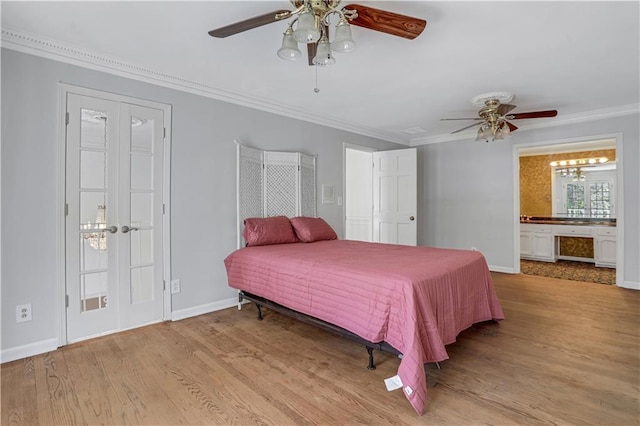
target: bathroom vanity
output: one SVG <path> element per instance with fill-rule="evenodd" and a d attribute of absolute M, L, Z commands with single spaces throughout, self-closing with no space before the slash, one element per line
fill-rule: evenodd
<path fill-rule="evenodd" d="M 616 267 L 616 219 L 590 218 L 523 217 L 520 223 L 520 253 L 522 259 L 554 262 L 559 259 L 593 262 L 598 267 Z M 586 251 L 573 248 L 571 247 L 586 247 Z M 591 244 L 592 249 L 588 250 Z"/>

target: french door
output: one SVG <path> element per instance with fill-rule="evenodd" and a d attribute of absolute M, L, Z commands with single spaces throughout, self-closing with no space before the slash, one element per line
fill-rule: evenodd
<path fill-rule="evenodd" d="M 147 106 L 71 93 L 66 93 L 65 254 L 66 323 L 67 343 L 144 325 L 162 320 L 164 312 L 163 267 L 163 168 L 164 111 Z"/>

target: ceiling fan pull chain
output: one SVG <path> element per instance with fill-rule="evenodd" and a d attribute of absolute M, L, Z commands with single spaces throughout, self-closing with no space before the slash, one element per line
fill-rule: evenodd
<path fill-rule="evenodd" d="M 314 89 L 313 89 L 315 93 L 319 93 L 320 91 L 321 90 L 317 87 L 318 85 L 318 65 L 316 65 L 314 66 L 315 70 L 315 85 Z"/>

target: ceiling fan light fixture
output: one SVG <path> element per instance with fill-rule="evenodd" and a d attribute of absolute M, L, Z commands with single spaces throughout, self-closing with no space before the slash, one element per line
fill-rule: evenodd
<path fill-rule="evenodd" d="M 317 24 L 315 15 L 308 10 L 303 12 L 298 16 L 296 29 L 293 33 L 293 36 L 297 42 L 308 44 L 317 42 L 320 38 L 320 32 Z"/>
<path fill-rule="evenodd" d="M 342 17 L 336 26 L 335 35 L 333 42 L 331 44 L 333 51 L 340 53 L 347 53 L 351 51 L 355 48 L 355 43 L 352 37 L 351 28 L 346 18 Z"/>
<path fill-rule="evenodd" d="M 511 133 L 510 127 L 509 126 L 507 122 L 505 121 L 502 127 L 502 133 L 503 137 L 509 137 Z"/>
<path fill-rule="evenodd" d="M 335 64 L 336 61 L 331 52 L 331 44 L 326 36 L 323 36 L 318 43 L 316 53 L 316 55 L 313 59 L 313 63 L 318 66 L 329 66 Z"/>
<path fill-rule="evenodd" d="M 284 32 L 281 48 L 277 52 L 278 57 L 284 60 L 296 60 L 300 55 L 301 57 L 301 52 L 298 47 L 298 43 L 293 36 L 293 30 L 290 25 L 289 28 Z"/>

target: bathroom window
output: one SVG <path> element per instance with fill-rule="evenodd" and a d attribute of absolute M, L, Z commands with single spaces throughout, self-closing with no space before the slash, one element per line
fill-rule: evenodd
<path fill-rule="evenodd" d="M 608 176 L 602 174 L 595 176 L 588 176 L 583 180 L 579 181 L 569 178 L 558 178 L 557 182 L 561 188 L 557 202 L 556 211 L 558 215 L 568 217 L 578 217 L 611 218 L 615 217 L 614 200 L 615 200 L 614 187 L 615 174 Z"/>

